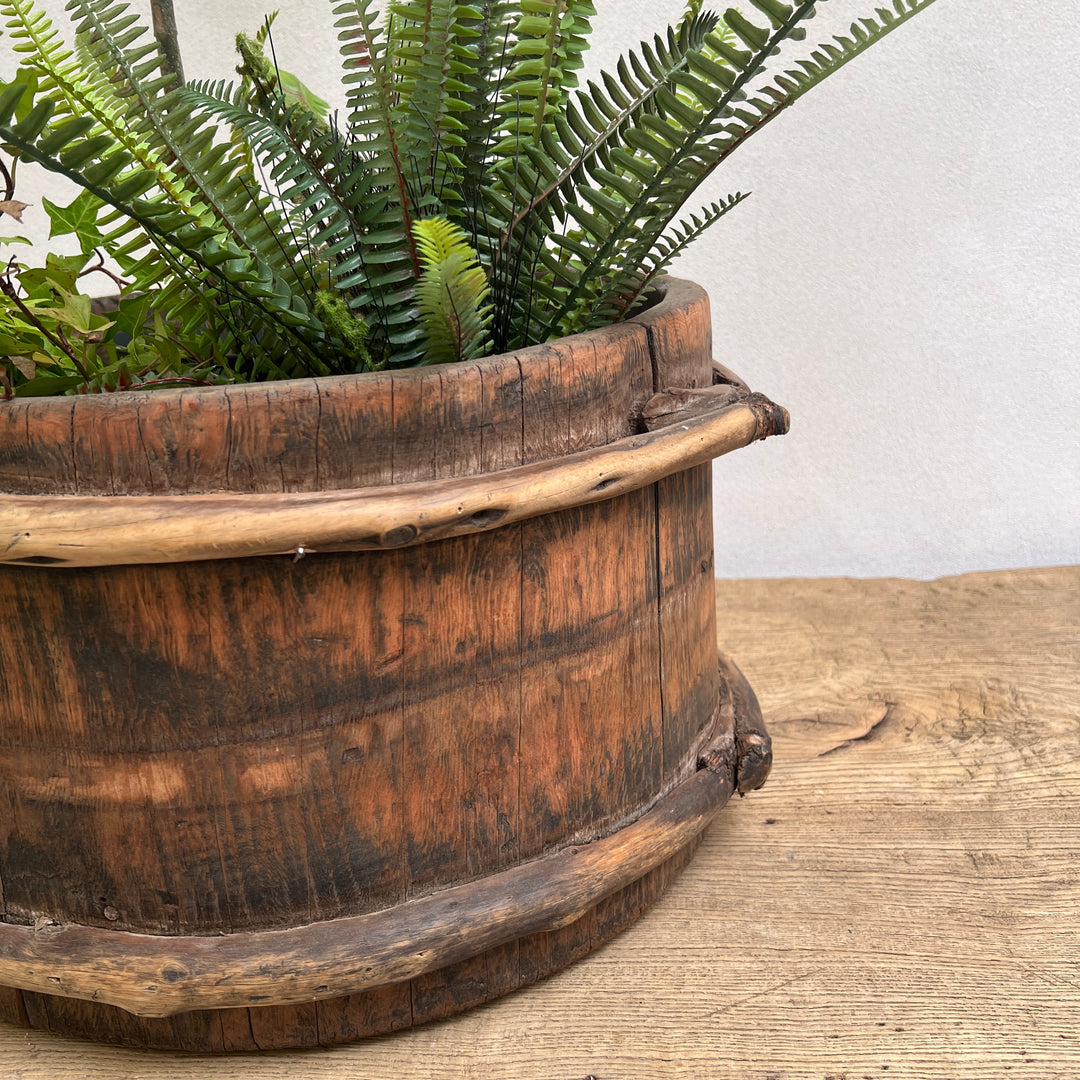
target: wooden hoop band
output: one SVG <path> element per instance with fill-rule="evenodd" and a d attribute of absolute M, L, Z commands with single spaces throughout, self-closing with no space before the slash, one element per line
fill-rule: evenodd
<path fill-rule="evenodd" d="M 145 496 L 0 495 L 0 563 L 60 567 L 125 565 L 348 550 L 391 549 L 490 529 L 531 517 L 610 499 L 787 429 L 788 412 L 757 393 L 738 401 L 683 419 L 674 417 L 661 428 L 564 457 L 476 476 L 363 489 L 275 494 L 218 494 Z"/>
<path fill-rule="evenodd" d="M 736 785 L 737 751 L 731 714 L 737 694 L 722 696 L 717 728 L 723 733 L 699 753 L 699 770 L 674 788 L 640 818 L 611 835 L 393 908 L 282 930 L 203 937 L 156 936 L 77 925 L 0 925 L 0 985 L 115 1005 L 141 1016 L 162 1017 L 198 1009 L 294 1004 L 339 997 L 414 978 L 532 933 L 554 930 L 574 922 L 604 898 L 633 883 L 691 843 L 729 799 Z"/>

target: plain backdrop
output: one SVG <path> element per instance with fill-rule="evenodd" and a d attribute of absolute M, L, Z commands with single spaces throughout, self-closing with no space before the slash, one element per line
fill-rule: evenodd
<path fill-rule="evenodd" d="M 1080 363 L 1080 211 L 1077 207 L 1080 155 L 1080 34 L 1075 0 L 1019 0 L 992 6 L 981 0 L 937 0 L 936 4 L 822 85 L 754 137 L 718 172 L 700 201 L 748 189 L 754 196 L 716 226 L 674 270 L 707 286 L 712 298 L 716 357 L 792 412 L 792 433 L 738 452 L 715 463 L 717 576 L 900 575 L 927 578 L 961 571 L 1080 562 Z M 255 30 L 269 4 L 261 0 L 175 0 L 188 77 L 229 76 L 235 29 Z M 275 40 L 279 62 L 332 101 L 341 101 L 329 0 L 280 0 Z M 679 17 L 683 0 L 596 0 L 591 64 L 612 66 L 619 53 Z M 826 38 L 872 7 L 863 0 L 823 2 L 807 43 Z M 18 195 L 31 203 L 57 189 L 23 184 Z M 62 19 L 63 0 L 43 5 Z"/>

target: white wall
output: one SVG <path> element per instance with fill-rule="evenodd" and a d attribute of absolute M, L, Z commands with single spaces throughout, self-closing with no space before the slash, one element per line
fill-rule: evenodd
<path fill-rule="evenodd" d="M 722 222 L 676 269 L 708 286 L 713 298 L 716 356 L 792 411 L 791 434 L 744 450 L 717 463 L 717 572 L 720 577 L 824 574 L 933 576 L 960 571 L 1080 561 L 1080 363 L 1080 218 L 1074 194 L 1080 174 L 1080 67 L 1076 63 L 1075 0 L 1018 0 L 991 8 L 982 0 L 941 1 L 820 87 L 740 149 L 702 200 L 752 188 L 755 196 Z M 232 30 L 257 27 L 265 0 L 177 0 L 189 78 L 230 73 Z M 336 94 L 336 55 L 327 0 L 275 0 L 282 11 L 275 34 L 280 62 L 333 100 Z M 683 0 L 597 0 L 594 59 L 609 65 L 621 50 L 680 14 Z M 873 5 L 869 0 L 832 0 L 812 26 L 811 38 L 824 37 Z"/>
<path fill-rule="evenodd" d="M 819 87 L 732 157 L 724 182 L 732 189 L 753 187 L 755 196 L 717 226 L 720 234 L 684 260 L 680 271 L 707 284 L 713 295 L 716 356 L 792 411 L 792 432 L 716 463 L 718 576 L 851 574 L 930 577 L 958 571 L 1080 562 L 1080 214 L 1075 201 L 1080 172 L 1080 75 L 1075 0 L 988 5 L 975 0 L 942 0 Z M 863 5 L 833 0 L 830 18 Z"/>

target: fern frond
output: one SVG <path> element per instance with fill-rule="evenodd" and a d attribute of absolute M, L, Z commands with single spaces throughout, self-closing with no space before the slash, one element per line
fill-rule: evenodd
<path fill-rule="evenodd" d="M 440 210 L 448 192 L 453 193 L 463 164 L 453 150 L 465 144 L 461 136 L 462 124 L 455 114 L 468 108 L 457 96 L 467 87 L 454 76 L 454 43 L 459 32 L 456 19 L 459 5 L 452 0 L 395 0 L 390 4 L 391 46 L 394 63 L 394 81 L 401 124 L 403 155 L 411 186 L 412 201 L 417 213 L 434 213 Z"/>
<path fill-rule="evenodd" d="M 514 61 L 504 83 L 501 109 L 507 147 L 516 147 L 529 142 L 539 146 L 542 130 L 553 123 L 555 115 L 560 111 L 567 92 L 577 86 L 577 73 L 582 67 L 595 8 L 590 0 L 522 0 L 519 6 L 521 13 L 514 28 L 511 51 Z"/>
<path fill-rule="evenodd" d="M 774 88 L 783 92 L 786 106 L 792 104 L 807 92 L 861 54 L 888 34 L 927 8 L 935 0 L 893 0 L 893 10 L 883 7 L 876 8 L 877 19 L 864 18 L 850 25 L 850 37 L 835 36 L 832 43 L 820 44 L 808 58 L 797 61 L 800 70 L 789 70 L 773 80 Z"/>
<path fill-rule="evenodd" d="M 742 144 L 810 89 L 838 70 L 894 29 L 930 5 L 935 0 L 894 0 L 894 11 L 877 8 L 878 20 L 864 19 L 851 27 L 851 38 L 836 37 L 833 44 L 819 45 L 808 59 L 797 60 L 798 67 L 758 83 L 736 97 L 742 101 L 729 110 L 703 139 L 700 147 L 686 158 L 689 168 L 685 173 L 683 200 L 710 175 Z M 660 228 L 667 228 L 679 208 L 673 206 L 665 217 L 655 216 L 650 229 L 642 232 L 636 242 L 627 248 L 623 263 L 630 265 L 648 259 L 648 245 L 654 242 Z M 759 9 L 767 13 L 774 27 L 791 7 L 772 0 L 751 0 Z M 714 52 L 732 54 L 729 43 L 712 34 L 706 42 Z M 785 40 L 802 41 L 805 35 L 803 27 L 794 27 Z M 744 53 L 739 59 L 746 64 Z"/>
<path fill-rule="evenodd" d="M 673 225 L 653 243 L 651 250 L 639 261 L 632 257 L 624 265 L 614 267 L 603 298 L 583 324 L 583 329 L 591 329 L 622 320 L 634 312 L 641 304 L 656 279 L 668 269 L 673 261 L 718 221 L 748 197 L 749 193 L 740 192 L 704 207 Z"/>
<path fill-rule="evenodd" d="M 491 310 L 485 303 L 490 292 L 486 276 L 463 231 L 445 218 L 437 217 L 419 221 L 413 226 L 423 266 L 423 273 L 417 287 L 418 308 L 426 346 L 425 359 L 432 363 L 456 362 L 484 355 L 489 345 L 488 332 Z"/>
<path fill-rule="evenodd" d="M 350 308 L 364 316 L 372 330 L 370 347 L 376 357 L 417 355 L 419 332 L 413 314 L 414 280 L 411 270 L 410 246 L 394 213 L 388 211 L 385 195 L 373 188 L 366 159 L 348 147 L 341 134 L 298 105 L 287 105 L 283 97 L 263 97 L 259 112 L 250 112 L 237 102 L 243 91 L 194 83 L 178 92 L 178 97 L 242 133 L 277 189 L 279 201 L 299 223 L 304 243 L 298 245 L 327 266 L 326 281 L 340 291 Z"/>
<path fill-rule="evenodd" d="M 157 41 L 136 14 L 130 13 L 130 5 L 124 0 L 69 0 L 67 8 L 75 25 L 81 60 L 87 69 L 106 79 L 113 100 L 136 133 L 150 143 L 153 149 L 176 155 L 178 147 L 156 130 L 154 119 L 167 92 L 177 84 L 176 75 L 163 72 L 164 59 Z"/>
<path fill-rule="evenodd" d="M 58 33 L 47 15 L 31 0 L 0 0 L 0 14 L 5 16 L 17 51 L 25 56 L 25 64 L 38 74 L 40 91 L 52 97 L 56 103 L 53 123 L 63 117 L 75 117 L 85 126 L 85 137 L 91 138 L 105 134 L 118 145 L 124 147 L 141 166 L 154 172 L 158 189 L 170 201 L 190 208 L 192 199 L 170 167 L 133 129 L 123 110 L 117 108 L 109 74 L 84 64 Z"/>
<path fill-rule="evenodd" d="M 648 163 L 649 179 L 639 179 L 623 158 L 627 180 L 638 192 L 634 199 L 621 198 L 621 217 L 605 199 L 606 192 L 585 186 L 578 191 L 579 201 L 566 207 L 568 218 L 587 235 L 590 258 L 574 257 L 565 237 L 553 236 L 554 243 L 572 257 L 545 261 L 546 269 L 561 284 L 562 300 L 545 314 L 549 334 L 575 332 L 588 322 L 592 309 L 618 301 L 609 291 L 613 267 L 643 261 L 692 193 L 734 150 L 808 89 L 807 81 L 818 82 L 934 0 L 895 0 L 898 17 L 864 22 L 852 42 L 824 47 L 802 63 L 802 71 L 789 71 L 761 87 L 765 61 L 790 40 L 802 40 L 802 23 L 813 15 L 813 0 L 790 5 L 773 0 L 757 0 L 754 6 L 768 14 L 770 27 L 762 28 L 732 9 L 725 13 L 724 21 L 745 48 L 739 48 L 715 33 L 707 39 L 708 50 L 690 55 L 689 69 L 672 77 L 672 93 L 662 114 L 645 113 L 622 134 L 636 161 Z"/>
<path fill-rule="evenodd" d="M 496 138 L 497 108 L 504 78 L 510 63 L 510 36 L 517 4 L 507 0 L 482 0 L 471 8 L 458 8 L 454 75 L 461 87 L 458 98 L 464 107 L 457 116 L 462 144 L 458 154 L 462 162 L 462 211 L 470 216 L 477 210 Z M 447 207 L 453 213 L 458 207 Z"/>
<path fill-rule="evenodd" d="M 407 238 L 411 271 L 414 278 L 419 277 L 421 269 L 413 235 L 413 223 L 416 216 L 409 192 L 409 180 L 393 76 L 391 51 L 378 21 L 378 0 L 338 0 L 332 9 L 337 19 L 343 66 L 343 81 L 347 88 L 349 139 L 365 150 L 373 186 L 385 192 L 388 212 L 396 215 Z"/>
<path fill-rule="evenodd" d="M 657 34 L 652 45 L 642 41 L 639 50 L 621 57 L 616 67 L 618 78 L 607 75 L 604 88 L 589 82 L 587 92 L 579 92 L 554 119 L 552 130 L 542 131 L 540 147 L 524 146 L 527 161 L 500 172 L 499 181 L 507 186 L 516 210 L 500 236 L 500 252 L 516 230 L 530 215 L 542 209 L 549 219 L 562 215 L 566 202 L 573 199 L 587 172 L 629 202 L 636 196 L 635 184 L 652 177 L 654 166 L 627 153 L 611 164 L 627 125 L 638 121 L 646 111 L 659 112 L 664 106 L 680 108 L 667 89 L 674 75 L 686 69 L 691 54 L 700 51 L 717 24 L 716 16 L 705 14 L 668 30 L 666 39 Z"/>
<path fill-rule="evenodd" d="M 154 174 L 131 165 L 131 156 L 124 148 L 106 145 L 99 139 L 89 146 L 79 137 L 77 121 L 70 119 L 54 129 L 48 127 L 54 106 L 50 98 L 41 99 L 22 120 L 15 121 L 16 108 L 27 87 L 16 82 L 5 86 L 0 98 L 0 140 L 12 147 L 18 155 L 68 179 L 135 222 L 156 245 L 159 256 L 196 290 L 201 284 L 208 291 L 199 298 L 206 311 L 219 294 L 243 307 L 245 321 L 259 328 L 268 366 L 278 373 L 328 373 L 321 355 L 326 343 L 324 329 L 302 299 L 266 262 L 256 259 L 232 243 L 222 243 L 220 232 L 181 208 L 142 198 L 154 184 Z"/>
<path fill-rule="evenodd" d="M 73 13 L 89 62 L 108 78 L 108 84 L 124 117 L 138 136 L 167 161 L 193 197 L 195 205 L 210 213 L 231 241 L 303 288 L 296 278 L 293 260 L 282 252 L 278 237 L 288 232 L 267 201 L 253 200 L 251 188 L 238 180 L 239 161 L 228 153 L 228 145 L 218 140 L 216 127 L 204 116 L 189 109 L 176 95 L 176 79 L 172 74 L 149 77 L 161 68 L 162 59 L 157 41 L 149 33 L 124 0 L 69 0 L 68 8 Z"/>
<path fill-rule="evenodd" d="M 743 67 L 721 63 L 699 51 L 689 53 L 687 67 L 673 74 L 670 85 L 682 92 L 681 96 L 671 93 L 664 115 L 646 112 L 620 133 L 633 159 L 648 166 L 632 171 L 624 159 L 622 172 L 636 196 L 629 200 L 622 198 L 617 206 L 605 202 L 603 186 L 581 185 L 574 201 L 565 207 L 569 219 L 587 235 L 594 254 L 587 260 L 550 261 L 547 268 L 564 284 L 562 301 L 547 316 L 549 334 L 575 332 L 604 292 L 611 266 L 628 250 L 647 253 L 698 184 L 704 171 L 697 156 L 721 117 L 731 115 L 746 86 L 761 70 L 767 57 L 813 10 L 812 0 L 803 0 L 798 9 L 793 9 L 785 26 L 762 39 Z M 737 13 L 728 12 L 724 19 L 736 35 L 746 22 Z"/>

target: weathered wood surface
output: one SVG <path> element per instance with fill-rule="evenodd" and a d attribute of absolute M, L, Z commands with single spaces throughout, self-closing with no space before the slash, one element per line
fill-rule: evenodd
<path fill-rule="evenodd" d="M 542 945 L 496 939 L 482 917 L 438 923 L 442 938 L 398 918 L 394 935 L 375 930 L 386 911 L 512 870 L 532 874 L 528 860 L 613 836 L 692 775 L 705 741 L 714 742 L 709 763 L 749 786 L 732 718 L 737 691 L 725 690 L 716 663 L 708 439 L 701 433 L 732 413 L 641 434 L 643 407 L 659 386 L 712 386 L 708 299 L 699 287 L 672 281 L 664 301 L 624 326 L 471 364 L 354 378 L 6 404 L 0 412 L 0 487 L 47 520 L 41 503 L 94 503 L 89 521 L 105 566 L 0 566 L 0 669 L 11 674 L 0 697 L 0 919 L 0 983 L 22 986 L 25 1018 L 51 1029 L 200 1050 L 255 1046 L 307 1044 L 441 1016 L 507 990 L 598 944 L 654 897 L 682 853 L 673 848 L 654 872 L 625 843 L 619 858 L 653 884 L 615 879 L 607 916 L 593 910 Z M 183 561 L 248 551 L 235 518 L 194 522 L 201 548 L 170 562 L 141 540 L 124 549 L 124 520 L 148 511 L 151 528 L 174 531 L 173 507 L 220 501 L 292 508 L 304 521 L 356 491 L 377 502 L 420 489 L 468 518 L 456 495 L 468 484 L 499 510 L 501 528 L 432 540 L 421 516 L 374 529 L 390 550 L 310 554 L 254 557 Z M 527 520 L 515 520 L 496 499 L 507 476 L 554 469 L 555 504 L 524 503 Z M 783 410 L 753 396 L 733 407 L 736 443 L 787 425 Z M 533 936 L 551 899 L 558 921 L 588 906 L 573 894 L 550 897 L 527 885 L 520 934 Z M 644 460 L 646 478 L 605 465 L 582 493 L 571 478 L 582 453 Z M 291 946 L 278 936 L 320 926 L 320 947 Z M 407 1018 L 401 995 L 374 991 L 390 977 L 411 980 Z M 251 1005 L 257 1011 L 210 1016 L 207 1008 Z M 235 946 L 237 963 L 203 962 Z M 372 939 L 370 971 L 354 940 Z M 115 1012 L 117 1002 L 145 1015 L 141 1023 Z"/>
<path fill-rule="evenodd" d="M 646 429 L 652 431 L 677 423 L 683 423 L 692 417 L 702 416 L 747 398 L 750 393 L 740 387 L 725 383 L 718 383 L 714 386 L 698 389 L 679 389 L 661 390 L 648 401 L 642 410 L 642 419 Z"/>
<path fill-rule="evenodd" d="M 726 716 L 718 717 L 719 738 L 701 748 L 700 768 L 642 816 L 613 834 L 401 905 L 363 915 L 268 932 L 195 937 L 134 934 L 81 926 L 0 924 L 0 981 L 29 990 L 121 1006 L 138 1016 L 163 1017 L 195 1010 L 272 1002 L 278 1005 L 310 1004 L 403 982 L 465 960 L 531 934 L 571 927 L 603 900 L 627 888 L 689 847 L 726 802 L 735 789 L 736 769 L 728 748 L 743 717 L 733 715 L 733 703 L 746 694 L 745 687 L 725 685 Z M 755 711 L 749 725 L 760 727 L 760 715 Z"/>
<path fill-rule="evenodd" d="M 787 411 L 759 394 L 742 395 L 726 386 L 722 397 L 709 394 L 705 403 L 663 395 L 665 412 L 659 430 L 651 430 L 653 414 L 646 416 L 651 431 L 560 457 L 491 473 L 349 490 L 230 494 L 132 495 L 103 501 L 100 496 L 0 494 L 0 563 L 64 567 L 130 565 L 284 554 L 301 556 L 330 551 L 393 549 L 482 531 L 635 492 L 681 469 L 688 469 L 789 429 Z"/>
<path fill-rule="evenodd" d="M 460 364 L 320 379 L 45 399 L 12 399 L 0 411 L 0 491 L 12 494 L 134 495 L 319 492 L 471 475 L 579 452 L 635 433 L 641 407 L 656 389 L 651 339 L 671 333 L 682 343 L 692 333 L 693 347 L 672 362 L 683 381 L 664 382 L 673 386 L 705 385 L 709 368 L 708 299 L 699 286 L 669 278 L 663 301 L 636 321 L 506 355 Z"/>
<path fill-rule="evenodd" d="M 420 1076 L 434 1080 L 642 1080 L 856 1080 L 896 1076 L 909 1080 L 1074 1080 L 1080 1073 L 1080 622 L 1080 568 L 978 574 L 935 582 L 841 580 L 720 582 L 718 610 L 721 639 L 756 688 L 775 739 L 776 764 L 767 787 L 724 811 L 708 832 L 699 854 L 664 900 L 618 941 L 542 985 L 443 1023 L 328 1052 L 200 1060 L 203 1080 L 330 1080 Z M 148 1056 L 0 1025 L 0 1077 L 9 1080 L 188 1080 L 194 1063 L 185 1055 Z"/>
<path fill-rule="evenodd" d="M 665 278 L 662 301 L 627 323 L 477 362 L 325 379 L 50 399 L 12 399 L 0 411 L 0 563 L 78 566 L 121 565 L 339 550 L 394 548 L 468 534 L 630 493 L 677 472 L 787 429 L 787 412 L 756 393 L 728 403 L 714 396 L 708 297 L 693 283 Z M 704 388 L 713 409 L 704 415 L 689 401 L 667 405 L 666 430 L 645 432 L 642 411 L 657 390 Z"/>

